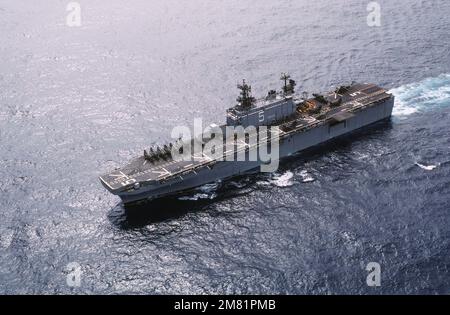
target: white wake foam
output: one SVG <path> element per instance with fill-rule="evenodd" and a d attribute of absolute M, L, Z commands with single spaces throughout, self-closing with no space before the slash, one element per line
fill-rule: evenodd
<path fill-rule="evenodd" d="M 397 117 L 404 117 L 420 111 L 426 110 L 427 108 L 439 106 L 446 106 L 450 105 L 450 74 L 442 74 L 437 77 L 429 78 L 423 80 L 419 82 L 408 84 L 390 90 L 389 92 L 395 96 L 395 103 L 393 111 L 393 115 Z"/>
<path fill-rule="evenodd" d="M 270 179 L 270 183 L 278 187 L 288 187 L 293 185 L 294 183 L 293 179 L 294 175 L 292 172 L 288 171 L 281 175 L 275 174 L 271 180 Z"/>
<path fill-rule="evenodd" d="M 314 181 L 314 178 L 306 171 L 308 170 L 301 170 L 299 174 L 302 178 L 302 182 L 304 182 L 305 183 Z"/>
<path fill-rule="evenodd" d="M 190 195 L 182 196 L 177 199 L 181 200 L 187 200 L 196 201 L 202 199 L 213 199 L 217 197 L 217 190 L 220 186 L 221 182 L 217 180 L 217 182 L 206 184 L 197 188 L 197 193 L 194 193 Z"/>
<path fill-rule="evenodd" d="M 436 168 L 438 166 L 436 165 L 424 165 L 417 162 L 414 164 L 425 170 L 430 171 Z"/>
<path fill-rule="evenodd" d="M 187 200 L 192 201 L 196 201 L 202 199 L 213 199 L 217 197 L 217 194 L 215 193 L 207 194 L 201 193 L 197 193 L 193 195 L 182 196 L 177 199 L 186 201 Z"/>

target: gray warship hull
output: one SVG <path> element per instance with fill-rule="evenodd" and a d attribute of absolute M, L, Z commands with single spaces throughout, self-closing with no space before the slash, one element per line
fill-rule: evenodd
<path fill-rule="evenodd" d="M 210 183 L 245 174 L 259 167 L 263 163 L 259 161 L 219 161 L 202 157 L 192 163 L 188 161 L 170 161 L 155 165 L 146 165 L 146 160 L 141 157 L 132 162 L 125 168 L 100 177 L 102 184 L 111 192 L 119 196 L 125 204 L 145 200 L 149 200 L 176 194 Z M 357 85 L 349 90 L 341 105 L 318 114 L 307 117 L 300 115 L 295 117 L 289 121 L 289 128 L 283 128 L 283 124 L 280 124 L 279 142 L 279 159 L 283 158 L 353 132 L 382 120 L 390 118 L 394 103 L 394 97 L 379 87 L 372 85 Z"/>

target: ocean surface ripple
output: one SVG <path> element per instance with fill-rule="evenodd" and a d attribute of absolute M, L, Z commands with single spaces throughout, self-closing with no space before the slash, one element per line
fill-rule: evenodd
<path fill-rule="evenodd" d="M 300 1 L 152 1 L 136 0 L 131 4 L 122 0 L 82 1 L 82 26 L 67 27 L 65 3 L 56 0 L 33 2 L 6 0 L 1 3 L 0 87 L 0 293 L 138 293 L 157 294 L 248 293 L 321 294 L 450 293 L 450 32 L 449 28 L 450 2 L 446 0 L 381 1 L 381 27 L 367 27 L 367 1 Z M 285 160 L 275 174 L 258 174 L 205 186 L 187 196 L 156 201 L 141 207 L 126 209 L 100 185 L 97 176 L 121 165 L 149 146 L 169 140 L 172 126 L 183 124 L 192 125 L 194 117 L 202 117 L 205 124 L 224 121 L 225 111 L 236 97 L 235 83 L 245 77 L 253 86 L 255 96 L 279 86 L 278 78 L 281 71 L 287 71 L 297 80 L 300 90 L 323 91 L 350 81 L 374 82 L 386 87 L 397 97 L 392 119 L 359 133 Z M 378 262 L 382 269 L 381 287 L 367 287 L 367 263 Z M 68 263 L 77 263 L 81 269 L 80 287 L 68 286 Z"/>

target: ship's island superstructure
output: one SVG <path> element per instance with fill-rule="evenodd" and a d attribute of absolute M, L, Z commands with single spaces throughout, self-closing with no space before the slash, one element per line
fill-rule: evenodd
<path fill-rule="evenodd" d="M 224 135 L 228 126 L 256 127 L 257 132 L 256 136 L 270 145 L 271 140 L 267 134 L 263 136 L 258 132 L 261 126 L 277 127 L 278 151 L 279 159 L 314 146 L 390 117 L 393 109 L 394 97 L 384 89 L 376 85 L 355 83 L 337 88 L 333 91 L 324 95 L 314 94 L 310 98 L 305 92 L 300 95 L 295 94 L 296 82 L 284 73 L 281 78 L 283 82 L 282 91 L 271 90 L 263 99 L 255 99 L 251 94 L 251 87 L 244 81 L 238 85 L 241 94 L 237 99 L 237 105 L 227 110 L 226 124 L 214 127 L 222 129 Z M 174 159 L 172 152 L 180 152 L 188 140 L 193 148 L 196 141 L 202 149 L 207 139 L 196 136 L 191 139 L 179 139 L 174 143 L 166 144 L 155 149 L 145 150 L 143 155 L 132 160 L 127 166 L 100 177 L 102 184 L 112 193 L 120 196 L 124 203 L 130 203 L 157 198 L 184 192 L 205 184 L 248 173 L 266 163 L 259 159 L 255 160 L 237 161 L 229 156 L 235 157 L 241 152 L 248 156 L 253 144 L 248 135 L 243 139 L 237 139 L 235 134 L 224 138 L 224 145 L 231 143 L 235 150 L 224 151 L 220 159 L 202 151 L 192 152 L 187 159 Z M 261 145 L 260 140 L 255 146 Z"/>

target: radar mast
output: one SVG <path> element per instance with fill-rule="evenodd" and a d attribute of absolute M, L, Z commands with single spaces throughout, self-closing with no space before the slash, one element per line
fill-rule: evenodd
<path fill-rule="evenodd" d="M 282 73 L 280 79 L 280 80 L 284 81 L 284 85 L 282 88 L 284 95 L 286 96 L 294 93 L 294 89 L 296 85 L 296 83 L 294 80 L 290 79 L 290 75 L 286 73 Z"/>
<path fill-rule="evenodd" d="M 240 91 L 240 96 L 236 99 L 237 101 L 242 107 L 249 108 L 252 106 L 255 101 L 255 98 L 251 96 L 251 86 L 246 83 L 244 79 L 242 84 L 238 84 L 237 87 Z"/>

